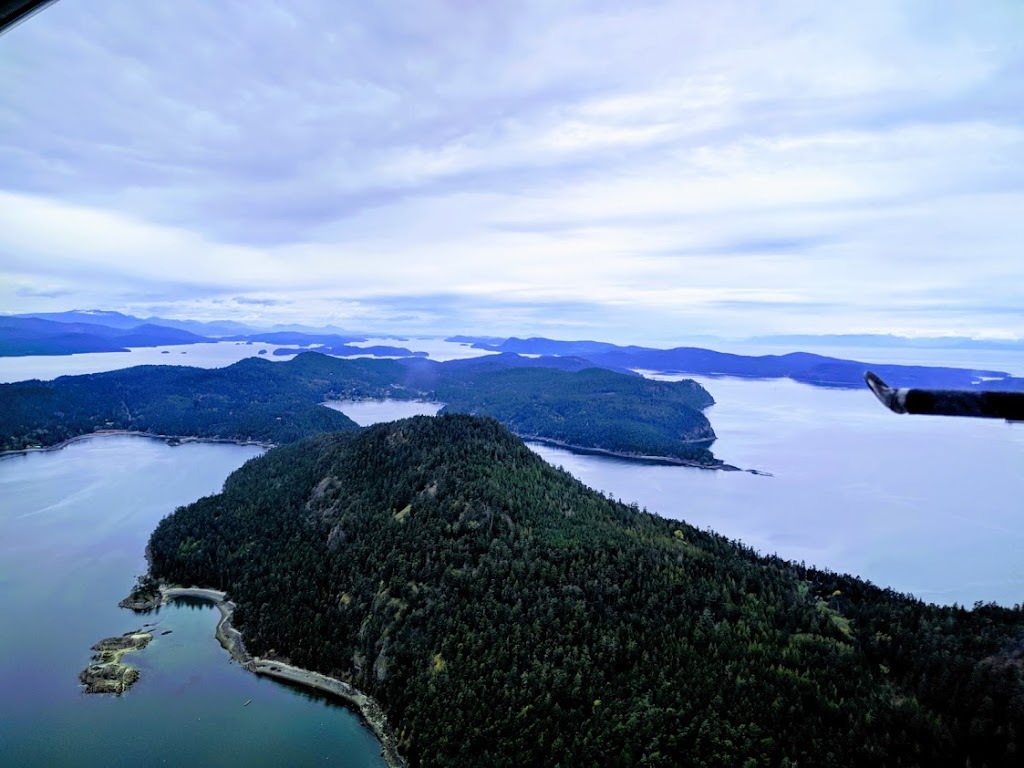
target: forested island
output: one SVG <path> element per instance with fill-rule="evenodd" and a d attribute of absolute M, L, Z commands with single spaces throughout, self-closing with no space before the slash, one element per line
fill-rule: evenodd
<path fill-rule="evenodd" d="M 410 419 L 354 432 L 320 435 L 268 452 L 230 476 L 222 493 L 181 508 L 160 523 L 150 539 L 151 576 L 171 583 L 226 590 L 249 650 L 350 682 L 379 701 L 398 735 L 400 749 L 413 765 L 587 765 L 706 766 L 804 765 L 1017 766 L 1024 723 L 1024 611 L 979 604 L 973 610 L 930 605 L 861 580 L 759 555 L 738 543 L 606 498 L 544 462 L 495 420 L 452 415 Z M 685 498 L 674 512 L 686 516 Z"/>
<path fill-rule="evenodd" d="M 837 388 L 861 388 L 864 372 L 870 368 L 885 379 L 903 387 L 1024 391 L 1024 378 L 1012 376 L 1004 371 L 931 366 L 870 363 L 796 351 L 788 354 L 752 356 L 727 353 L 696 347 L 661 349 L 637 346 L 623 346 L 597 341 L 565 341 L 542 338 L 511 338 L 501 341 L 460 337 L 477 349 L 506 353 L 584 357 L 594 366 L 617 369 L 640 369 L 669 373 L 756 378 L 788 378 L 813 386 Z"/>
<path fill-rule="evenodd" d="M 573 447 L 606 451 L 626 456 L 655 456 L 666 460 L 711 467 L 725 467 L 708 449 L 716 434 L 701 410 L 714 402 L 708 392 L 692 381 L 654 382 L 633 374 L 589 368 L 584 360 L 560 359 L 555 368 L 513 355 L 440 363 L 427 360 L 344 360 L 310 352 L 278 364 L 252 357 L 218 370 L 170 366 L 145 366 L 109 372 L 0 385 L 0 452 L 50 446 L 97 431 L 119 430 L 169 436 L 225 439 L 282 445 L 319 432 L 357 430 L 357 425 L 340 412 L 321 406 L 325 400 L 380 398 L 445 401 L 445 411 L 494 416 L 520 434 Z"/>

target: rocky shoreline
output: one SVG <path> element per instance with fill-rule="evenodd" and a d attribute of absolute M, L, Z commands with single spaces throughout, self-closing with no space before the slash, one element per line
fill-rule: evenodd
<path fill-rule="evenodd" d="M 92 646 L 92 650 L 98 652 L 92 656 L 92 663 L 80 672 L 79 678 L 87 693 L 110 693 L 119 696 L 129 689 L 139 678 L 139 671 L 122 661 L 123 654 L 144 649 L 153 638 L 153 634 L 140 628 L 122 635 L 104 639 Z"/>
<path fill-rule="evenodd" d="M 532 442 L 581 454 L 590 455 L 606 456 L 640 462 L 673 466 L 682 466 L 707 470 L 712 470 L 732 472 L 744 472 L 761 476 L 773 476 L 770 472 L 754 469 L 744 469 L 724 462 L 710 463 L 670 456 L 650 455 L 617 451 L 605 448 L 581 446 L 549 438 L 533 435 L 520 435 L 518 436 L 525 442 Z M 710 442 L 711 441 L 695 441 L 695 443 Z"/>
<path fill-rule="evenodd" d="M 177 445 L 189 443 L 219 443 L 261 447 L 267 449 L 274 448 L 276 444 L 252 440 L 225 438 L 159 434 L 134 430 L 99 430 L 75 436 L 50 446 L 40 446 L 0 451 L 0 458 L 25 454 L 58 451 L 75 443 L 97 437 L 116 436 L 129 436 L 142 437 L 161 440 L 170 445 Z"/>
<path fill-rule="evenodd" d="M 398 750 L 398 742 L 380 705 L 373 699 L 344 681 L 279 661 L 252 656 L 246 649 L 242 635 L 231 623 L 235 606 L 223 591 L 197 587 L 171 587 L 160 585 L 156 594 L 145 588 L 133 590 L 119 605 L 140 612 L 146 612 L 177 598 L 187 597 L 211 601 L 222 614 L 215 631 L 216 639 L 242 667 L 256 674 L 280 679 L 295 684 L 302 685 L 335 696 L 357 710 L 382 745 L 382 755 L 392 768 L 406 768 L 407 763 Z M 134 673 L 133 683 L 138 677 L 137 670 L 131 669 Z"/>

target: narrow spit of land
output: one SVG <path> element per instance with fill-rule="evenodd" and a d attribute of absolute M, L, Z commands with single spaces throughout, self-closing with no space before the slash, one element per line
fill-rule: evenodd
<path fill-rule="evenodd" d="M 145 611 L 182 597 L 211 601 L 221 614 L 214 634 L 220 643 L 242 667 L 256 674 L 275 678 L 317 690 L 339 698 L 358 711 L 381 743 L 383 756 L 392 768 L 405 768 L 407 763 L 397 750 L 397 740 L 392 732 L 382 709 L 375 700 L 342 680 L 304 669 L 277 660 L 254 657 L 246 650 L 242 635 L 231 623 L 235 606 L 223 591 L 198 587 L 174 587 L 160 586 L 159 598 L 132 602 L 129 598 L 121 604 L 137 611 Z"/>
<path fill-rule="evenodd" d="M 46 453 L 60 450 L 76 443 L 102 437 L 129 436 L 160 440 L 170 445 L 178 445 L 192 443 L 209 443 L 230 444 L 244 446 L 253 446 L 269 449 L 275 447 L 274 443 L 257 440 L 179 435 L 160 434 L 135 430 L 110 429 L 100 430 L 69 438 L 59 443 L 48 446 L 34 446 L 11 450 L 0 451 L 0 458 L 35 453 Z"/>

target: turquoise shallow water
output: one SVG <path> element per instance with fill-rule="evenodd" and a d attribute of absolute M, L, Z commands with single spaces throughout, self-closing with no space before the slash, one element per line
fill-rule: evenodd
<path fill-rule="evenodd" d="M 144 617 L 116 607 L 144 566 L 144 545 L 157 521 L 177 506 L 218 491 L 227 475 L 260 450 L 234 445 L 190 444 L 174 447 L 146 438 L 104 437 L 77 443 L 59 451 L 0 459 L 0 721 L 0 763 L 13 766 L 94 765 L 301 765 L 384 766 L 378 742 L 354 713 L 321 697 L 250 674 L 235 665 L 213 637 L 218 613 L 208 604 L 180 601 Z M 126 657 L 143 672 L 138 684 L 124 697 L 85 696 L 76 677 L 89 660 L 93 642 L 156 621 L 154 641 L 143 651 Z"/>

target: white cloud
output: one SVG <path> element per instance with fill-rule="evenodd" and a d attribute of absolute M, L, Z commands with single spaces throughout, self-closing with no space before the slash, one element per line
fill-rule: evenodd
<path fill-rule="evenodd" d="M 891 328 L 1024 335 L 1021 203 L 1024 192 L 1024 87 L 1013 74 L 1024 62 L 1017 38 L 1024 12 L 1015 2 L 971 8 L 885 0 L 848 7 L 802 2 L 661 2 L 637 4 L 417 4 L 416 10 L 344 6 L 310 0 L 281 9 L 270 4 L 152 2 L 121 6 L 58 4 L 3 39 L 0 75 L 9 84 L 0 113 L 0 301 L 12 310 L 57 304 L 119 306 L 177 292 L 182 311 L 252 316 L 256 308 L 229 299 L 243 291 L 280 302 L 257 310 L 276 319 L 406 321 L 428 330 L 469 330 L 474 322 L 528 323 L 516 333 L 561 327 L 644 334 L 681 321 L 702 332 L 845 331 Z"/>

